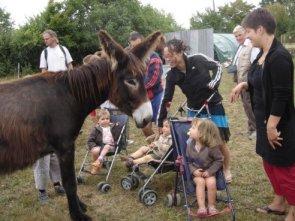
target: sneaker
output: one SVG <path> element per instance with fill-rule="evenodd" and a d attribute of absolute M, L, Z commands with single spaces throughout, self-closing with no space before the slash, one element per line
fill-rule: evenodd
<path fill-rule="evenodd" d="M 92 175 L 96 175 L 99 174 L 100 170 L 102 166 L 102 163 L 98 160 L 96 160 L 96 161 L 92 163 L 92 167 L 90 172 Z"/>
<path fill-rule="evenodd" d="M 49 202 L 48 201 L 49 198 L 46 192 L 39 192 L 39 194 L 38 198 L 41 205 L 43 205 Z"/>
<path fill-rule="evenodd" d="M 60 195 L 64 195 L 65 194 L 65 190 L 64 190 L 63 186 L 59 185 L 58 185 L 54 186 L 54 187 L 56 194 Z"/>

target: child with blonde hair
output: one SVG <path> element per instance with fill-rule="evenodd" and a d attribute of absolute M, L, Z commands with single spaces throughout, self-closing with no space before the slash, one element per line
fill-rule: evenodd
<path fill-rule="evenodd" d="M 114 124 L 110 122 L 110 115 L 109 111 L 105 109 L 100 109 L 96 115 L 97 123 L 90 133 L 87 143 L 87 145 L 92 155 L 93 161 L 92 165 L 91 174 L 98 174 L 102 166 L 104 158 L 108 152 L 115 150 L 115 145 L 119 138 L 122 127 L 119 123 Z"/>
<path fill-rule="evenodd" d="M 198 217 L 203 217 L 216 215 L 219 213 L 215 206 L 216 202 L 216 193 L 217 191 L 215 173 L 223 166 L 223 156 L 220 150 L 220 146 L 222 145 L 222 140 L 220 136 L 219 130 L 215 124 L 211 120 L 207 119 L 199 119 L 197 118 L 192 121 L 192 125 L 189 131 L 189 137 L 192 139 L 188 143 L 186 152 L 189 168 L 193 176 L 193 179 L 196 185 L 196 195 L 198 206 L 197 214 L 192 214 Z M 206 208 L 205 203 L 205 187 L 207 190 L 208 208 Z"/>

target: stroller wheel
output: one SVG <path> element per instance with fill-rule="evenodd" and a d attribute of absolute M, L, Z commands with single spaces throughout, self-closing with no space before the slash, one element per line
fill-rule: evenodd
<path fill-rule="evenodd" d="M 81 184 L 85 183 L 85 181 L 83 177 L 81 176 L 77 176 L 76 179 L 78 185 Z"/>
<path fill-rule="evenodd" d="M 144 205 L 149 206 L 151 206 L 155 204 L 157 199 L 157 193 L 153 190 L 148 190 L 144 191 L 142 195 L 141 200 L 144 204 Z"/>
<path fill-rule="evenodd" d="M 141 187 L 138 192 L 139 201 L 141 202 L 143 201 L 141 201 L 142 199 L 143 192 L 147 191 L 148 190 L 152 190 L 148 187 L 145 187 L 143 190 L 143 187 Z"/>
<path fill-rule="evenodd" d="M 97 190 L 100 191 L 101 191 L 101 190 L 104 184 L 105 186 L 106 182 L 102 181 L 101 183 L 100 181 L 97 185 Z"/>
<path fill-rule="evenodd" d="M 107 183 L 105 183 L 101 188 L 101 192 L 104 193 L 108 193 L 111 189 L 111 185 Z"/>
<path fill-rule="evenodd" d="M 168 193 L 170 194 L 167 194 L 164 200 L 164 205 L 167 207 L 172 207 L 173 203 L 173 198 L 172 194 Z"/>
<path fill-rule="evenodd" d="M 181 195 L 178 193 L 176 193 L 176 206 L 180 206 L 182 201 Z"/>
<path fill-rule="evenodd" d="M 125 177 L 121 179 L 121 187 L 125 190 L 131 190 L 133 185 L 133 181 L 131 177 Z"/>
<path fill-rule="evenodd" d="M 126 177 L 130 177 L 132 181 L 132 185 L 131 189 L 135 189 L 139 186 L 139 182 L 140 182 L 138 177 L 137 176 L 129 175 Z"/>

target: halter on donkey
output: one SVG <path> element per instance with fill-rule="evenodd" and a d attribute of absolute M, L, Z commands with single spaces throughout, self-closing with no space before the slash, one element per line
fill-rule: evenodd
<path fill-rule="evenodd" d="M 67 72 L 38 74 L 32 77 L 7 83 L 0 84 L 0 174 L 10 173 L 16 170 L 21 169 L 33 164 L 38 158 L 55 151 L 59 159 L 63 185 L 66 191 L 70 215 L 73 220 L 92 220 L 85 214 L 86 206 L 77 196 L 77 191 L 74 167 L 74 158 L 75 140 L 85 119 L 89 113 L 106 100 L 110 99 L 120 110 L 133 117 L 138 127 L 144 127 L 150 120 L 152 116 L 152 109 L 144 87 L 143 78 L 145 72 L 144 60 L 148 55 L 162 39 L 162 35 L 159 31 L 151 35 L 143 42 L 128 53 L 119 45 L 104 31 L 100 31 L 99 36 L 104 52 L 105 57 L 89 64 Z"/>

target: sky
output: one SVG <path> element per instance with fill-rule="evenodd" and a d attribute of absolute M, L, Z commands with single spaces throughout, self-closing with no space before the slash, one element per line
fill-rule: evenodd
<path fill-rule="evenodd" d="M 213 8 L 213 0 L 138 0 L 144 5 L 149 4 L 158 10 L 162 10 L 166 13 L 170 13 L 179 25 L 185 28 L 189 28 L 190 24 L 189 19 L 197 12 L 203 12 L 207 8 Z M 49 0 L 0 0 L 0 7 L 2 8 L 11 15 L 11 19 L 14 23 L 16 27 L 25 24 L 29 18 L 37 15 L 44 10 Z M 215 7 L 218 7 L 234 1 L 235 0 L 215 0 Z M 246 2 L 258 6 L 260 1 L 261 0 L 246 0 Z M 63 1 L 59 0 L 57 1 Z"/>

